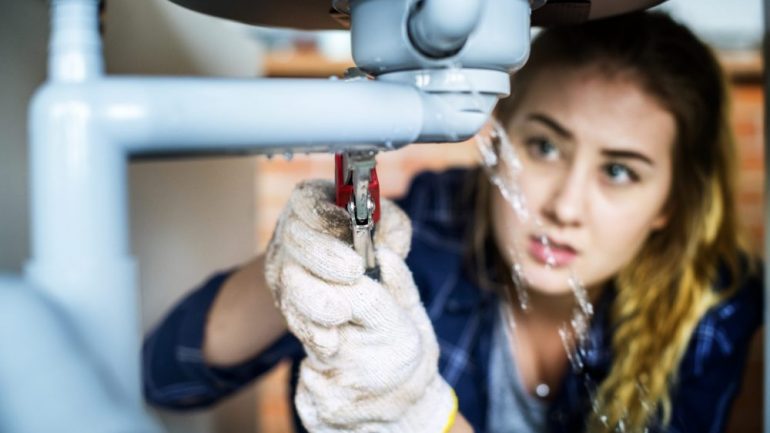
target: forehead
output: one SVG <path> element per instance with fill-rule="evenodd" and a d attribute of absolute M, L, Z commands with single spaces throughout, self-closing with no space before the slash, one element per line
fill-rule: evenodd
<path fill-rule="evenodd" d="M 516 123 L 524 121 L 533 113 L 544 114 L 552 118 L 568 130 L 578 143 L 593 146 L 639 150 L 656 157 L 670 154 L 676 133 L 676 125 L 673 115 L 660 104 L 656 98 L 649 94 L 628 74 L 615 74 L 610 76 L 595 69 L 586 68 L 576 69 L 554 69 L 544 71 L 528 83 L 527 89 L 512 89 L 520 92 L 522 97 L 513 119 Z"/>

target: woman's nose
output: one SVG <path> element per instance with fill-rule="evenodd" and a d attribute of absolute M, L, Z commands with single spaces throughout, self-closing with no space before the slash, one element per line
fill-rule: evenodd
<path fill-rule="evenodd" d="M 587 174 L 576 167 L 571 167 L 569 171 L 559 179 L 555 180 L 549 197 L 544 206 L 543 211 L 544 216 L 549 222 L 558 226 L 573 227 L 581 225 L 585 217 L 586 207 L 586 199 L 588 184 Z"/>

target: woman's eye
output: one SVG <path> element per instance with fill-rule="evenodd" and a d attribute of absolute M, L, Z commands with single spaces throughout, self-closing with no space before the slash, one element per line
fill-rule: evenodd
<path fill-rule="evenodd" d="M 561 156 L 558 147 L 549 140 L 545 138 L 531 138 L 526 141 L 526 146 L 529 154 L 537 159 L 548 160 L 556 160 Z"/>
<path fill-rule="evenodd" d="M 615 163 L 611 163 L 604 166 L 604 171 L 608 179 L 615 184 L 626 184 L 635 182 L 639 180 L 638 175 L 632 170 L 623 164 Z"/>

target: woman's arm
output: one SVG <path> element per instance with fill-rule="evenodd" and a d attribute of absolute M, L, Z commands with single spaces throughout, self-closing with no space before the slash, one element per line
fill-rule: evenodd
<path fill-rule="evenodd" d="M 272 298 L 264 282 L 262 258 L 258 257 L 237 270 L 216 274 L 181 300 L 145 338 L 142 353 L 144 392 L 148 402 L 157 406 L 178 409 L 187 409 L 208 406 L 231 394 L 261 374 L 269 370 L 281 359 L 302 357 L 302 348 L 298 341 L 287 332 L 286 326 L 274 307 Z"/>
<path fill-rule="evenodd" d="M 287 326 L 283 317 L 275 306 L 264 276 L 264 256 L 260 255 L 235 272 L 226 280 L 216 298 L 206 321 L 203 345 L 204 360 L 211 366 L 225 367 L 241 363 L 261 352 L 278 338 L 287 332 Z"/>

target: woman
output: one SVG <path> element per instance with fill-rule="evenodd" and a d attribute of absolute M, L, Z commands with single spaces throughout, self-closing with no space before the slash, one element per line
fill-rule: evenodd
<path fill-rule="evenodd" d="M 234 391 L 287 356 L 295 359 L 292 386 L 298 389 L 295 401 L 304 425 L 313 431 L 721 431 L 741 378 L 749 339 L 761 321 L 761 284 L 744 251 L 734 207 L 734 150 L 727 118 L 726 89 L 714 55 L 686 29 L 662 15 L 637 13 L 573 27 L 544 30 L 533 44 L 529 64 L 512 78 L 513 96 L 500 103 L 496 116 L 506 131 L 495 141 L 489 169 L 420 174 L 399 204 L 411 220 L 413 233 L 399 210 L 385 203 L 376 241 L 383 284 L 367 280 L 349 245 L 345 214 L 328 203 L 328 188 L 313 182 L 299 187 L 278 225 L 267 256 L 230 273 L 217 276 L 185 300 L 145 342 L 145 380 L 149 401 L 178 409 L 209 404 Z M 452 388 L 460 406 L 453 408 Z M 415 301 L 414 284 L 423 303 Z"/>

